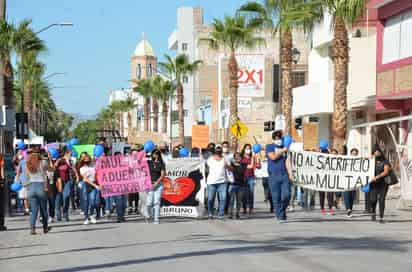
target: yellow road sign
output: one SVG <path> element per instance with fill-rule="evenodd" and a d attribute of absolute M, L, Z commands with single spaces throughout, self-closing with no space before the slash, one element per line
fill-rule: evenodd
<path fill-rule="evenodd" d="M 232 135 L 239 139 L 245 136 L 248 132 L 248 128 L 245 124 L 238 120 L 230 129 Z"/>

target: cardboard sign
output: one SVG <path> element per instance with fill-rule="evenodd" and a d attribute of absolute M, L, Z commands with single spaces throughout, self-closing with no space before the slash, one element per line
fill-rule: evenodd
<path fill-rule="evenodd" d="M 101 157 L 97 161 L 96 165 L 97 177 L 97 181 L 100 187 L 103 197 L 105 197 L 149 191 L 152 187 L 149 167 L 143 151 L 137 154 L 126 156 L 122 155 Z"/>
<path fill-rule="evenodd" d="M 292 171 L 296 185 L 313 190 L 318 191 L 336 192 L 357 190 L 359 188 L 368 184 L 374 175 L 375 167 L 375 163 L 374 159 L 358 157 L 333 155 L 315 152 L 299 151 L 300 152 L 290 151 L 287 158 L 291 161 Z"/>
<path fill-rule="evenodd" d="M 192 147 L 203 148 L 207 147 L 208 144 L 210 139 L 209 138 L 209 126 L 205 125 L 193 125 L 192 128 Z"/>
<path fill-rule="evenodd" d="M 199 214 L 197 210 L 200 203 L 196 199 L 196 195 L 201 187 L 201 180 L 203 179 L 203 175 L 201 171 L 202 162 L 200 158 L 177 158 L 175 159 L 168 159 L 166 165 L 166 177 L 163 182 L 164 186 L 162 197 L 163 201 L 163 207 L 161 211 L 161 216 L 195 217 L 198 217 Z"/>
<path fill-rule="evenodd" d="M 77 145 L 73 146 L 73 149 L 77 152 L 78 156 L 79 158 L 81 154 L 81 153 L 86 152 L 91 156 L 95 155 L 94 154 L 94 151 L 95 145 L 93 144 L 89 145 Z"/>

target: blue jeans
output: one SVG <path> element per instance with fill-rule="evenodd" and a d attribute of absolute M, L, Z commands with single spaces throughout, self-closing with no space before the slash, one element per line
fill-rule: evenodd
<path fill-rule="evenodd" d="M 73 181 L 68 181 L 64 183 L 63 192 L 61 193 L 57 193 L 56 196 L 55 207 L 56 205 L 56 214 L 57 220 L 61 220 L 62 218 L 61 211 L 61 207 L 63 207 L 63 215 L 67 221 L 68 219 L 69 221 L 69 215 L 70 199 L 73 193 Z"/>
<path fill-rule="evenodd" d="M 29 184 L 28 189 L 28 197 L 30 204 L 31 209 L 30 224 L 32 228 L 35 228 L 36 221 L 38 214 L 40 208 L 40 212 L 42 219 L 43 226 L 47 226 L 48 222 L 47 203 L 48 198 L 47 194 L 44 189 L 44 183 L 42 182 L 34 182 Z"/>
<path fill-rule="evenodd" d="M 353 209 L 353 205 L 356 194 L 356 191 L 347 191 L 343 193 L 344 201 L 346 210 L 351 210 Z"/>
<path fill-rule="evenodd" d="M 254 194 L 255 190 L 256 180 L 254 177 L 248 177 L 247 180 L 247 184 L 246 191 L 243 197 L 243 207 L 244 209 L 249 208 L 250 210 L 254 208 Z"/>
<path fill-rule="evenodd" d="M 154 189 L 148 192 L 146 204 L 148 216 L 150 217 L 153 215 L 155 223 L 159 221 L 160 211 L 161 198 L 163 190 L 163 184 L 162 184 L 160 185 L 159 185 Z"/>
<path fill-rule="evenodd" d="M 288 207 L 291 195 L 291 185 L 289 181 L 289 178 L 287 174 L 278 174 L 276 175 L 270 175 L 268 183 L 271 191 L 273 204 L 276 216 L 278 220 L 286 220 L 286 208 Z"/>
<path fill-rule="evenodd" d="M 86 213 L 87 209 L 88 211 L 88 207 L 87 200 L 88 196 L 86 183 L 83 181 L 79 181 L 77 185 L 78 187 L 80 199 L 80 207 L 83 212 Z"/>
<path fill-rule="evenodd" d="M 97 219 L 100 218 L 100 194 L 98 190 L 97 189 L 93 189 L 92 191 L 88 193 L 85 202 L 85 207 L 89 207 L 85 209 L 85 219 L 87 219 L 89 218 L 89 214 L 92 215 L 96 212 L 96 217 Z"/>
<path fill-rule="evenodd" d="M 236 203 L 236 214 L 238 215 L 240 210 L 240 206 L 243 198 L 243 196 L 246 190 L 246 188 L 238 185 L 232 184 L 230 184 L 229 187 L 229 200 L 228 198 L 229 206 L 229 214 L 233 216 L 233 212 L 235 201 Z"/>
<path fill-rule="evenodd" d="M 105 208 L 106 212 L 109 212 L 110 213 L 113 207 L 113 203 L 115 202 L 115 197 L 108 197 L 104 198 L 105 200 Z"/>
<path fill-rule="evenodd" d="M 56 195 L 54 194 L 52 194 L 48 196 L 48 202 L 49 216 L 52 218 L 56 217 L 55 216 L 55 207 Z"/>
<path fill-rule="evenodd" d="M 114 200 L 116 204 L 116 208 L 117 218 L 118 220 L 123 221 L 124 220 L 126 205 L 126 197 L 123 195 L 119 196 L 109 197 L 109 200 L 111 197 L 112 201 Z"/>
<path fill-rule="evenodd" d="M 216 193 L 220 194 L 219 195 L 219 203 L 218 216 L 220 217 L 224 217 L 226 199 L 227 193 L 226 189 L 227 187 L 227 183 L 220 183 L 218 184 L 211 184 L 207 185 L 208 197 L 208 210 L 209 216 L 213 216 L 214 205 Z"/>

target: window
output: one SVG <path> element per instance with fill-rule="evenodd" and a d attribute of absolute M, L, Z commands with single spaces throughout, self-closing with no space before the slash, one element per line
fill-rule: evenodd
<path fill-rule="evenodd" d="M 294 88 L 305 85 L 305 77 L 306 73 L 303 71 L 295 71 L 293 72 L 292 73 L 292 84 L 293 88 Z"/>
<path fill-rule="evenodd" d="M 136 70 L 136 76 L 139 81 L 141 78 L 142 73 L 141 68 L 141 64 L 138 64 Z"/>
<path fill-rule="evenodd" d="M 188 76 L 183 76 L 183 83 L 188 83 L 189 81 L 189 80 Z"/>
<path fill-rule="evenodd" d="M 151 78 L 153 74 L 152 65 L 153 64 L 149 64 L 148 67 L 148 78 Z"/>
<path fill-rule="evenodd" d="M 408 11 L 386 20 L 385 25 L 383 32 L 383 47 L 382 62 L 387 63 L 410 57 L 412 56 L 412 46 L 410 46 L 412 43 L 412 10 Z"/>
<path fill-rule="evenodd" d="M 188 44 L 186 43 L 182 43 L 182 51 L 187 51 L 188 49 Z"/>

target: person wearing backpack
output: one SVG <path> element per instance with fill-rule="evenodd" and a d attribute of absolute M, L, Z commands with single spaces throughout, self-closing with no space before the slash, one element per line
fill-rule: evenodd
<path fill-rule="evenodd" d="M 385 158 L 384 154 L 377 143 L 373 149 L 373 155 L 375 158 L 375 177 L 371 178 L 370 189 L 370 200 L 372 211 L 371 220 L 376 222 L 376 208 L 379 201 L 379 211 L 380 223 L 384 223 L 383 217 L 384 217 L 385 204 L 385 200 L 388 188 L 388 185 L 385 180 L 391 173 L 391 166 L 387 159 Z"/>

